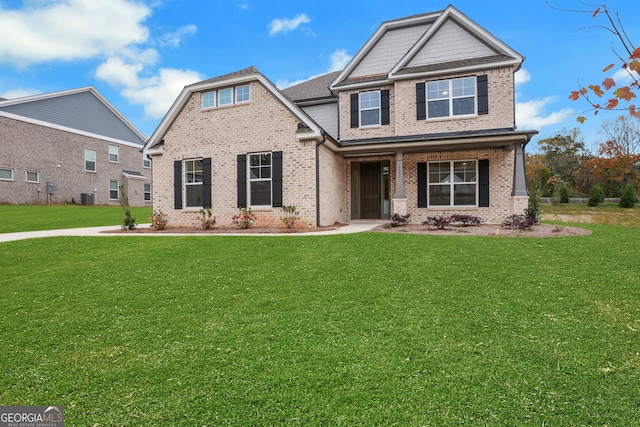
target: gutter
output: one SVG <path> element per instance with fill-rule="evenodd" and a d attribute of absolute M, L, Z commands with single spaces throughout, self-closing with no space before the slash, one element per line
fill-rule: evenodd
<path fill-rule="evenodd" d="M 321 141 L 317 142 L 315 146 L 316 164 L 316 208 L 316 227 L 320 227 L 320 172 L 319 147 L 324 144 L 327 138 L 323 130 L 322 135 L 323 137 Z"/>

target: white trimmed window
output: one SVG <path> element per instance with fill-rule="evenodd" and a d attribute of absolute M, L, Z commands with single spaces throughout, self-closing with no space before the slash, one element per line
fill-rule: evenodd
<path fill-rule="evenodd" d="M 211 92 L 206 92 L 202 94 L 202 108 L 211 108 L 216 106 L 216 91 L 209 91 Z"/>
<path fill-rule="evenodd" d="M 235 88 L 235 95 L 236 103 L 248 102 L 250 99 L 250 86 L 248 85 L 242 85 L 244 86 L 239 86 Z"/>
<path fill-rule="evenodd" d="M 147 201 L 151 201 L 151 184 L 144 184 L 144 200 Z"/>
<path fill-rule="evenodd" d="M 427 118 L 435 118 L 476 115 L 476 77 L 468 77 L 466 78 L 428 82 L 426 86 L 427 114 Z"/>
<path fill-rule="evenodd" d="M 227 88 L 225 89 L 220 89 L 218 92 L 218 105 L 221 106 L 233 104 L 233 88 Z"/>
<path fill-rule="evenodd" d="M 116 163 L 118 163 L 119 157 L 119 150 L 118 146 L 110 145 L 109 144 L 108 151 L 109 162 Z"/>
<path fill-rule="evenodd" d="M 35 171 L 26 171 L 26 181 L 30 183 L 39 183 L 39 173 Z"/>
<path fill-rule="evenodd" d="M 119 196 L 119 184 L 117 180 L 110 180 L 109 183 L 109 199 L 112 200 L 118 200 Z"/>
<path fill-rule="evenodd" d="M 94 150 L 85 149 L 85 171 L 91 172 L 95 172 L 96 170 L 96 151 Z"/>
<path fill-rule="evenodd" d="M 185 160 L 184 163 L 185 207 L 203 207 L 203 168 L 202 159 L 194 159 L 192 160 Z"/>
<path fill-rule="evenodd" d="M 146 168 L 151 168 L 151 163 L 152 165 L 151 159 L 148 155 L 144 155 L 143 158 L 143 167 Z"/>
<path fill-rule="evenodd" d="M 249 203 L 250 206 L 271 206 L 272 202 L 272 156 L 270 152 L 262 153 L 249 154 Z"/>
<path fill-rule="evenodd" d="M 370 91 L 368 92 L 363 92 L 359 94 L 360 118 L 360 126 L 369 126 L 380 125 L 380 108 L 381 104 L 380 99 L 380 91 Z"/>
<path fill-rule="evenodd" d="M 5 180 L 12 181 L 13 179 L 13 170 L 8 168 L 0 168 L 0 180 Z"/>
<path fill-rule="evenodd" d="M 477 169 L 477 161 L 473 160 L 465 160 L 461 161 L 431 162 L 428 166 L 428 188 L 429 206 L 477 206 L 478 202 Z"/>

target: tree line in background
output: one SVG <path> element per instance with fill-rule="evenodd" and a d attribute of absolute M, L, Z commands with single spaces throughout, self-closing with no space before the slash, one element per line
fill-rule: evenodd
<path fill-rule="evenodd" d="M 630 115 L 623 115 L 614 120 L 603 122 L 601 131 L 606 142 L 601 143 L 595 153 L 590 151 L 581 139 L 579 129 L 561 132 L 552 137 L 538 141 L 539 153 L 527 154 L 527 183 L 530 192 L 535 192 L 545 197 L 551 197 L 560 201 L 568 201 L 568 197 L 589 197 L 595 192 L 602 193 L 601 200 L 605 197 L 620 197 L 626 199 L 625 191 L 633 195 L 632 200 L 635 202 L 640 184 L 640 119 Z"/>

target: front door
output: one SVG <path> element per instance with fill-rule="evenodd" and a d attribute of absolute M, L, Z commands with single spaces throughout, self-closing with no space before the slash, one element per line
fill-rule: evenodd
<path fill-rule="evenodd" d="M 389 161 L 385 162 L 370 162 L 356 163 L 352 164 L 352 219 L 380 219 L 389 218 Z"/>

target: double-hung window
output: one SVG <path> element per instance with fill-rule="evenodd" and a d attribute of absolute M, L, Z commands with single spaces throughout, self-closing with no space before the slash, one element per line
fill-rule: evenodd
<path fill-rule="evenodd" d="M 144 201 L 151 201 L 151 184 L 144 183 Z"/>
<path fill-rule="evenodd" d="M 143 158 L 143 167 L 146 168 L 151 168 L 151 159 L 148 155 L 144 155 Z"/>
<path fill-rule="evenodd" d="M 360 126 L 369 126 L 380 125 L 380 108 L 381 104 L 380 99 L 380 91 L 370 91 L 368 92 L 363 92 L 359 94 L 360 118 Z"/>
<path fill-rule="evenodd" d="M 438 118 L 471 115 L 476 114 L 476 77 L 468 77 L 456 79 L 428 82 L 426 86 L 428 118 Z"/>
<path fill-rule="evenodd" d="M 193 160 L 184 160 L 184 173 L 185 195 L 185 205 L 187 208 L 192 207 L 203 207 L 203 166 L 202 159 L 197 159 Z"/>
<path fill-rule="evenodd" d="M 109 144 L 108 151 L 109 162 L 117 163 L 118 162 L 119 154 L 119 150 L 118 146 L 110 145 Z"/>
<path fill-rule="evenodd" d="M 85 149 L 85 171 L 91 172 L 95 172 L 96 170 L 96 151 L 94 150 Z"/>
<path fill-rule="evenodd" d="M 249 202 L 250 206 L 271 206 L 272 202 L 272 153 L 257 153 L 255 154 L 249 154 Z"/>
<path fill-rule="evenodd" d="M 477 179 L 477 162 L 474 160 L 467 160 L 463 161 L 437 162 L 428 163 L 428 176 L 429 202 L 429 206 L 477 206 L 477 196 L 478 192 Z"/>
<path fill-rule="evenodd" d="M 109 199 L 112 200 L 118 200 L 119 196 L 119 189 L 118 187 L 119 185 L 117 180 L 110 180 L 109 183 Z"/>

